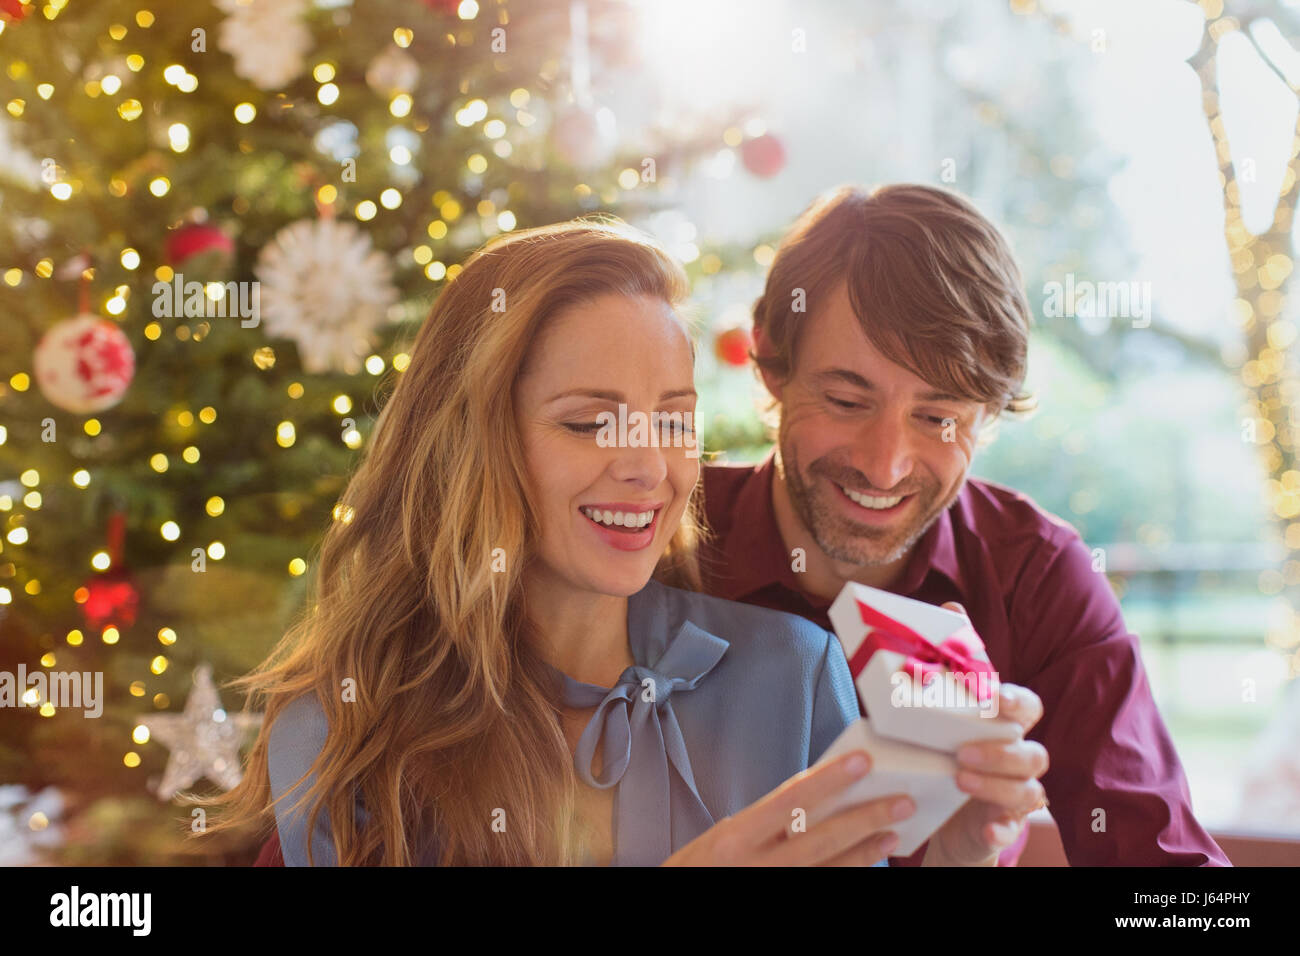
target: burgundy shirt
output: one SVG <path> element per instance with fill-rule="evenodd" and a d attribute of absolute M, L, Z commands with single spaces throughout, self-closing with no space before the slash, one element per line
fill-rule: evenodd
<path fill-rule="evenodd" d="M 1173 743 L 1150 692 L 1136 637 L 1127 630 L 1116 598 L 1104 574 L 1094 571 L 1092 555 L 1071 525 L 1043 511 L 1022 494 L 990 482 L 968 479 L 954 502 L 920 538 L 893 592 L 936 605 L 955 600 L 965 608 L 1002 680 L 1031 688 L 1043 701 L 1044 715 L 1028 736 L 1047 748 L 1051 765 L 1042 780 L 1069 864 L 1125 866 L 1232 865 L 1193 815 L 1187 783 Z M 702 553 L 706 592 L 721 597 L 799 614 L 830 630 L 827 601 L 803 594 L 790 551 L 783 543 L 772 506 L 774 451 L 758 466 L 707 465 L 703 470 L 704 507 L 713 537 Z M 1000 855 L 999 865 L 1014 865 L 1028 837 L 1027 826 L 1018 842 Z M 920 865 L 926 845 L 908 858 L 890 858 L 890 865 Z"/>

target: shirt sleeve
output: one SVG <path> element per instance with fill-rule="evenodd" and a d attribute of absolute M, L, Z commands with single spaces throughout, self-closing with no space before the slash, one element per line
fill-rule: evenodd
<path fill-rule="evenodd" d="M 823 631 L 826 641 L 825 650 L 816 681 L 808 766 L 813 765 L 829 747 L 844 729 L 860 717 L 856 691 L 839 640 L 833 633 Z M 888 859 L 883 859 L 873 866 L 889 867 Z"/>
<path fill-rule="evenodd" d="M 328 721 L 314 694 L 308 694 L 293 701 L 278 715 L 272 727 L 268 743 L 268 766 L 273 802 L 274 810 L 285 866 L 308 866 L 307 818 L 311 808 L 305 804 L 296 812 L 291 812 L 290 806 L 314 785 L 317 775 L 308 771 L 324 746 L 328 732 Z M 311 838 L 314 864 L 318 866 L 337 866 L 337 858 L 331 835 L 327 809 L 321 808 Z"/>
<path fill-rule="evenodd" d="M 1072 530 L 1064 527 L 1028 564 L 1017 583 L 1009 609 L 1013 633 L 1021 635 L 1023 682 L 1043 699 L 1044 716 L 1028 735 L 1047 748 L 1051 765 L 1042 780 L 1069 864 L 1142 866 L 1231 865 L 1220 848 L 1195 819 L 1185 775 L 1173 743 L 1151 693 L 1136 636 L 1127 631 L 1118 602 L 1103 572 L 1094 570 L 1092 554 Z"/>

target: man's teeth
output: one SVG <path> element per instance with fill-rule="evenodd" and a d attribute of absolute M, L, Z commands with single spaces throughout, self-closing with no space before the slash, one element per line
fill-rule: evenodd
<path fill-rule="evenodd" d="M 652 522 L 655 512 L 652 510 L 638 513 L 617 511 L 601 510 L 589 508 L 581 508 L 582 512 L 592 520 L 605 525 L 637 529 L 647 526 Z"/>
<path fill-rule="evenodd" d="M 846 496 L 863 507 L 878 510 L 891 508 L 903 500 L 904 496 L 884 497 L 879 497 L 864 495 L 840 485 Z"/>

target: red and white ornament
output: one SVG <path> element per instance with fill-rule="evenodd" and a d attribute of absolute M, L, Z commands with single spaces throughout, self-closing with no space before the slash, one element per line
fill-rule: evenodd
<path fill-rule="evenodd" d="M 128 338 L 115 323 L 94 315 L 84 314 L 59 322 L 45 334 L 36 347 L 33 355 L 34 375 L 42 394 L 55 406 L 76 414 L 87 414 L 102 411 L 118 403 L 130 385 L 135 369 L 134 353 Z"/>
<path fill-rule="evenodd" d="M 769 178 L 776 175 L 784 168 L 786 161 L 785 147 L 780 139 L 769 133 L 744 141 L 741 147 L 742 163 L 749 172 L 761 178 Z"/>
<path fill-rule="evenodd" d="M 617 147 L 617 125 L 614 113 L 608 107 L 594 108 L 575 105 L 565 108 L 556 118 L 551 132 L 552 142 L 556 152 L 566 164 L 578 170 L 589 171 L 606 164 L 613 156 Z"/>
<path fill-rule="evenodd" d="M 169 233 L 165 243 L 167 262 L 175 267 L 199 265 L 201 270 L 226 270 L 235 254 L 234 242 L 226 232 L 219 227 L 205 223 L 189 223 Z"/>

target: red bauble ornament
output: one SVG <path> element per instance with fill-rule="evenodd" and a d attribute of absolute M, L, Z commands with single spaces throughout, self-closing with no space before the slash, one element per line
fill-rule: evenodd
<path fill-rule="evenodd" d="M 769 178 L 776 175 L 784 168 L 786 161 L 785 149 L 781 141 L 771 134 L 765 134 L 746 141 L 741 147 L 741 158 L 746 169 L 760 178 Z"/>
<path fill-rule="evenodd" d="M 0 0 L 0 17 L 14 21 L 20 21 L 25 17 L 28 11 L 28 7 L 24 6 L 19 0 Z"/>
<path fill-rule="evenodd" d="M 557 154 L 570 166 L 578 170 L 589 171 L 608 163 L 613 156 L 618 144 L 616 117 L 606 106 L 601 108 L 572 106 L 563 110 L 556 116 L 551 132 L 551 139 Z"/>
<path fill-rule="evenodd" d="M 207 224 L 195 223 L 183 226 L 169 234 L 166 241 L 166 256 L 169 263 L 176 268 L 200 256 L 205 257 L 203 264 L 222 270 L 233 257 L 235 248 L 232 240 L 221 228 Z"/>
<path fill-rule="evenodd" d="M 425 5 L 436 12 L 448 15 L 453 15 L 457 13 L 460 2 L 460 0 L 424 0 Z"/>
<path fill-rule="evenodd" d="M 742 327 L 735 327 L 724 331 L 716 336 L 714 343 L 714 352 L 719 361 L 735 367 L 743 367 L 749 363 L 749 353 L 754 342 L 748 330 Z"/>
<path fill-rule="evenodd" d="M 87 599 L 82 608 L 88 630 L 98 632 L 110 624 L 122 628 L 131 626 L 135 622 L 139 599 L 139 592 L 129 574 L 123 569 L 113 569 L 86 582 Z"/>
<path fill-rule="evenodd" d="M 93 315 L 85 314 L 55 324 L 39 341 L 33 355 L 34 376 L 42 393 L 51 404 L 76 414 L 89 414 L 107 409 L 120 401 L 133 378 L 135 367 L 133 350 L 127 337 L 115 323 Z"/>
<path fill-rule="evenodd" d="M 85 584 L 87 598 L 82 607 L 87 628 L 93 632 L 112 625 L 122 628 L 129 627 L 135 622 L 139 599 L 139 592 L 127 570 L 122 565 L 125 540 L 125 515 L 118 510 L 109 517 L 107 531 L 107 548 L 112 564 L 111 570 L 90 579 Z"/>

